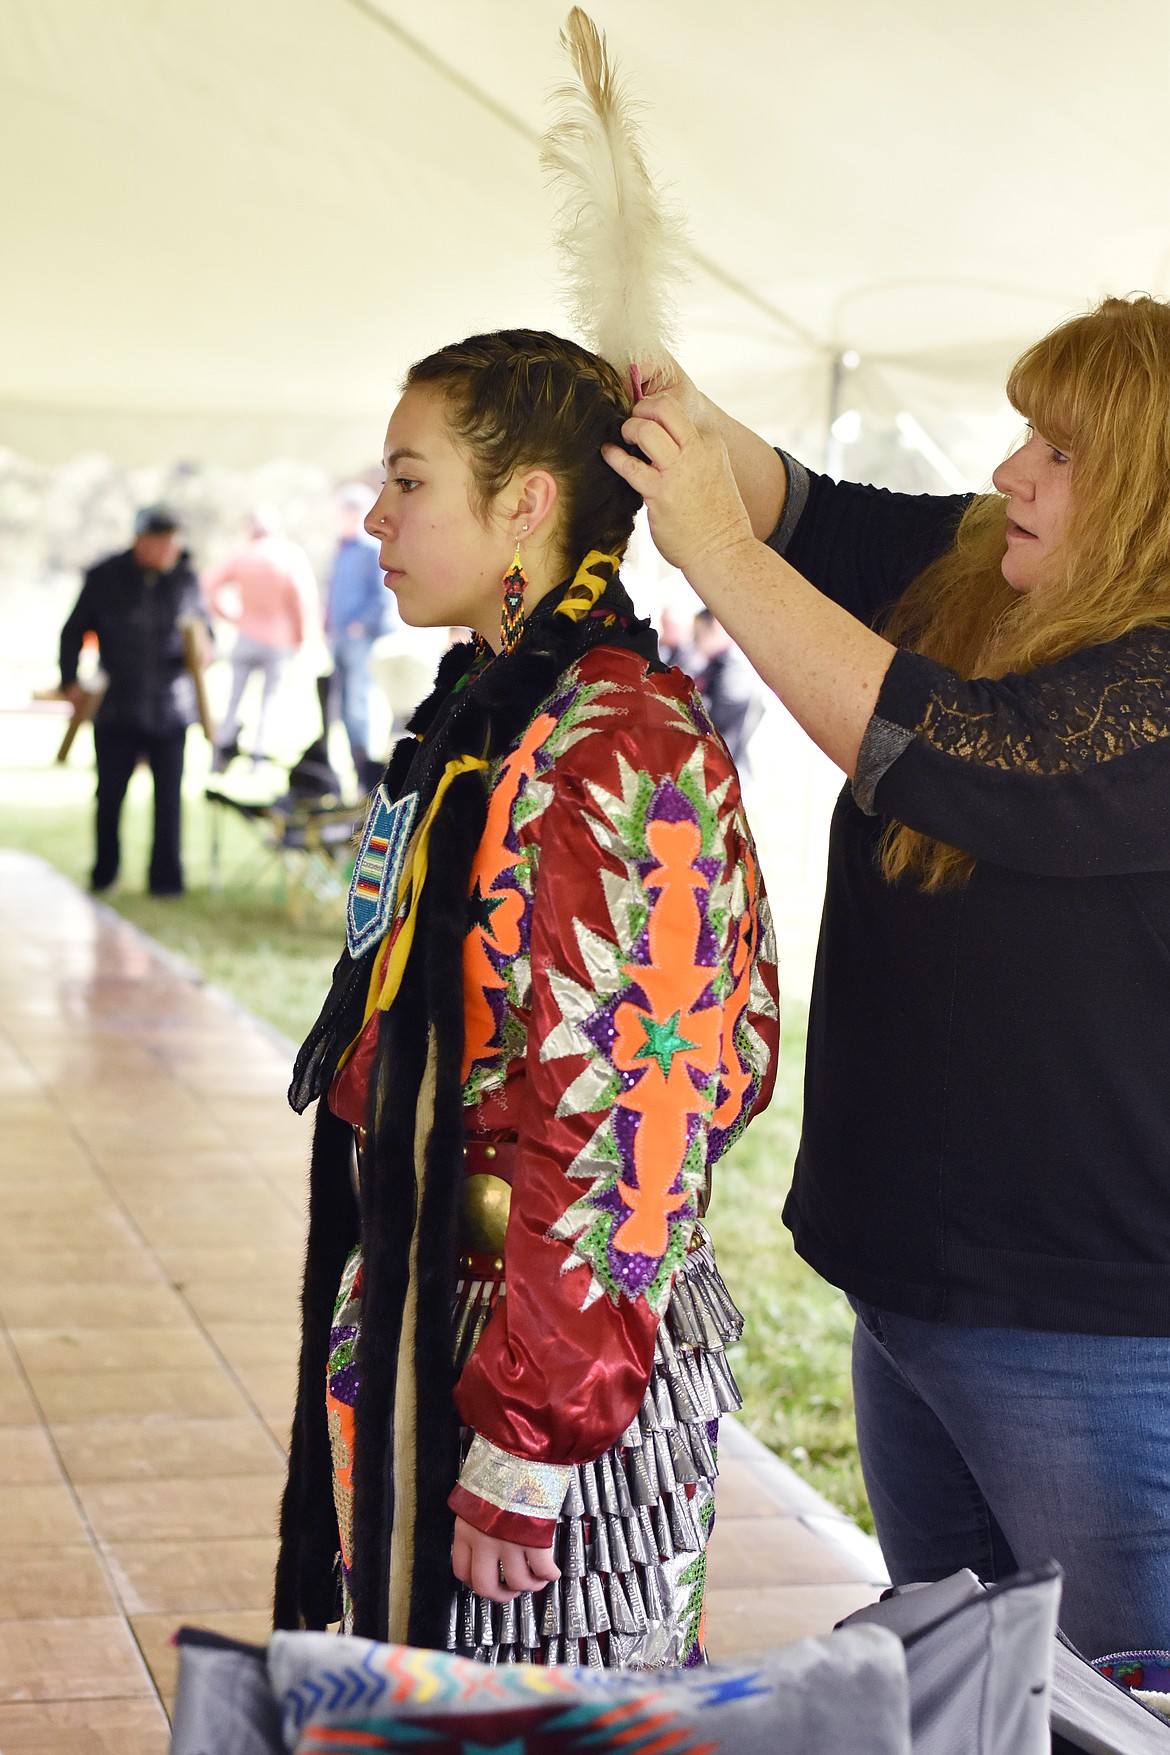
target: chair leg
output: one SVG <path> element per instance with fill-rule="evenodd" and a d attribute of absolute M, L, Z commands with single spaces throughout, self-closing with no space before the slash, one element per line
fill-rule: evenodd
<path fill-rule="evenodd" d="M 222 880 L 220 850 L 220 814 L 221 806 L 208 800 L 210 837 L 209 856 L 209 887 L 213 893 L 222 893 Z"/>

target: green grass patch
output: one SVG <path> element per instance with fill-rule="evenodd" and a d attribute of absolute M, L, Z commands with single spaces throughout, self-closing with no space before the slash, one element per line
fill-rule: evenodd
<path fill-rule="evenodd" d="M 745 1399 L 744 1423 L 832 1501 L 872 1530 L 855 1448 L 849 1358 L 852 1316 L 844 1298 L 797 1258 L 781 1218 L 799 1132 L 806 1015 L 800 1000 L 785 1002 L 782 1052 L 774 1103 L 718 1167 L 710 1222 L 725 1277 L 746 1318 L 745 1338 L 733 1358 Z M 228 819 L 221 825 L 222 888 L 210 888 L 210 809 L 194 791 L 186 802 L 184 853 L 189 892 L 181 898 L 157 899 L 141 893 L 149 851 L 149 778 L 140 771 L 131 785 L 123 825 L 123 886 L 109 898 L 109 906 L 291 1039 L 299 1040 L 317 1015 L 343 936 L 342 902 L 304 898 L 295 918 L 277 868 L 247 825 Z M 84 886 L 92 857 L 92 779 L 80 768 L 57 772 L 46 766 L 52 739 L 42 732 L 43 749 L 0 750 L 0 844 L 37 853 Z"/>

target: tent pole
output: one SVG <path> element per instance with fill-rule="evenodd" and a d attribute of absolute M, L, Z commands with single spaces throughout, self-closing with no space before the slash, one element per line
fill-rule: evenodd
<path fill-rule="evenodd" d="M 832 355 L 829 362 L 829 380 L 823 460 L 824 473 L 838 480 L 843 459 L 843 447 L 832 431 L 841 411 L 842 387 L 845 370 L 842 351 L 838 349 Z"/>

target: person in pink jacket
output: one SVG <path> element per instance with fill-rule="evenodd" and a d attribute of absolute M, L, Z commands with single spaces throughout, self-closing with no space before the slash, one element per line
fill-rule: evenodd
<path fill-rule="evenodd" d="M 203 575 L 202 588 L 210 611 L 237 627 L 237 639 L 232 655 L 232 687 L 227 711 L 219 735 L 214 765 L 221 772 L 238 751 L 239 707 L 250 676 L 258 671 L 263 677 L 263 689 L 252 753 L 254 763 L 265 759 L 272 706 L 289 660 L 301 649 L 316 608 L 316 584 L 309 558 L 299 545 L 281 533 L 279 514 L 273 508 L 261 507 L 249 514 L 249 537 Z"/>

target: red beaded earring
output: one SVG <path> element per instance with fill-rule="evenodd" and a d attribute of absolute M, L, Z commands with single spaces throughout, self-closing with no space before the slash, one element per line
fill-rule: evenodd
<path fill-rule="evenodd" d="M 518 537 L 512 563 L 503 578 L 503 601 L 501 619 L 501 648 L 505 655 L 510 655 L 518 643 L 522 629 L 524 593 L 529 583 L 522 561 L 520 539 Z M 524 525 L 523 533 L 527 532 L 528 526 Z"/>

